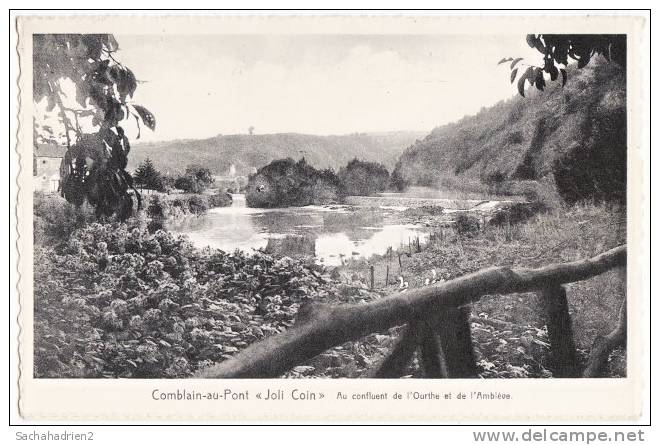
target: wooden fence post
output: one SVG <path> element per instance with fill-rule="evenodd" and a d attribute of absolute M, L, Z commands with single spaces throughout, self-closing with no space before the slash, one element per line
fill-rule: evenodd
<path fill-rule="evenodd" d="M 374 265 L 370 265 L 370 288 L 373 289 L 374 287 Z"/>
<path fill-rule="evenodd" d="M 471 328 L 469 319 L 470 311 L 468 307 L 461 308 L 451 308 L 443 311 L 438 320 L 437 328 L 443 355 L 447 370 L 447 374 L 449 378 L 472 378 L 477 377 L 478 372 L 471 335 Z"/>
<path fill-rule="evenodd" d="M 430 378 L 448 378 L 448 374 L 447 365 L 439 341 L 438 337 L 435 332 L 434 326 L 426 323 L 420 323 L 418 326 L 420 338 L 419 340 L 422 365 L 425 373 L 425 377 Z"/>
<path fill-rule="evenodd" d="M 565 288 L 559 285 L 544 289 L 540 294 L 541 299 L 544 309 L 546 323 L 548 330 L 548 335 L 551 346 L 551 366 L 554 377 L 574 377 L 578 376 L 577 358 L 570 315 L 569 314 Z"/>
<path fill-rule="evenodd" d="M 389 284 L 389 263 L 386 267 L 386 271 L 385 286 L 388 286 Z"/>
<path fill-rule="evenodd" d="M 617 325 L 613 331 L 606 335 L 597 337 L 593 344 L 587 364 L 582 377 L 592 378 L 593 377 L 601 377 L 604 373 L 609 355 L 616 347 L 625 346 L 627 333 L 627 301 L 625 298 L 620 308 Z"/>
<path fill-rule="evenodd" d="M 415 325 L 408 324 L 403 329 L 398 339 L 387 356 L 385 357 L 375 369 L 367 374 L 369 377 L 378 378 L 398 378 L 402 376 L 411 361 L 418 344 L 418 337 Z"/>

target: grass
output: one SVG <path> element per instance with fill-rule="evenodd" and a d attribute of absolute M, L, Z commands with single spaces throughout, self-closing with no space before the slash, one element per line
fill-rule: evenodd
<path fill-rule="evenodd" d="M 342 270 L 341 276 L 345 278 L 356 275 L 369 276 L 369 266 L 374 265 L 376 286 L 390 293 L 398 292 L 397 278 L 401 275 L 411 288 L 424 286 L 427 278 L 432 278 L 431 270 L 435 269 L 439 277 L 447 280 L 491 266 L 504 266 L 537 268 L 548 264 L 588 258 L 625 242 L 625 210 L 600 205 L 584 204 L 568 208 L 563 207 L 537 216 L 525 223 L 512 227 L 508 238 L 505 228 L 488 226 L 473 237 L 461 237 L 452 229 L 444 228 L 444 239 L 423 244 L 421 253 L 401 254 L 401 268 L 397 253 L 373 257 L 368 260 L 350 260 Z M 608 333 L 615 327 L 619 308 L 625 296 L 625 270 L 619 268 L 582 282 L 572 283 L 566 286 L 576 345 L 585 354 L 590 348 L 596 336 Z M 538 299 L 534 293 L 485 296 L 471 307 L 472 315 L 493 318 L 511 323 L 520 328 L 533 327 L 542 330 L 544 324 Z M 619 351 L 613 355 L 610 373 L 615 376 L 625 376 L 625 352 Z M 386 270 L 389 265 L 390 284 L 385 285 Z M 481 333 L 474 338 L 476 343 L 484 342 Z"/>

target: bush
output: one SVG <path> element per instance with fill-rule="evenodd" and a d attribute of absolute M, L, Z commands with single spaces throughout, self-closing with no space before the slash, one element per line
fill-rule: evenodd
<path fill-rule="evenodd" d="M 516 203 L 506 208 L 498 210 L 489 221 L 489 224 L 497 226 L 502 226 L 506 224 L 508 219 L 509 224 L 518 224 L 526 221 L 536 215 L 544 212 L 548 210 L 546 206 L 538 201 L 523 203 Z"/>
<path fill-rule="evenodd" d="M 187 176 L 181 176 L 175 179 L 174 183 L 174 187 L 187 193 L 201 193 L 204 189 L 202 183 L 198 182 L 195 177 L 186 175 Z"/>
<path fill-rule="evenodd" d="M 158 195 L 155 195 L 147 207 L 147 214 L 149 217 L 157 219 L 164 218 L 165 214 L 161 201 Z"/>
<path fill-rule="evenodd" d="M 68 202 L 63 198 L 57 195 L 47 195 L 35 193 L 34 197 L 33 210 L 34 240 L 35 245 L 42 245 L 65 240 L 77 229 L 84 227 L 90 222 L 95 221 L 94 210 L 86 202 L 78 207 Z"/>
<path fill-rule="evenodd" d="M 190 213 L 198 215 L 207 211 L 209 207 L 208 203 L 208 199 L 204 196 L 200 195 L 190 195 L 188 199 L 188 206 Z"/>
<path fill-rule="evenodd" d="M 227 193 L 220 193 L 212 195 L 208 195 L 208 208 L 224 207 L 228 207 L 232 205 L 233 199 L 231 195 Z"/>
<path fill-rule="evenodd" d="M 399 192 L 403 192 L 409 185 L 406 181 L 401 174 L 400 170 L 401 166 L 400 162 L 397 162 L 396 166 L 391 175 L 390 182 L 391 187 Z"/>
<path fill-rule="evenodd" d="M 472 215 L 465 213 L 459 213 L 456 218 L 455 225 L 457 232 L 460 236 L 465 236 L 472 237 L 478 234 L 480 227 L 480 223 L 478 218 Z"/>

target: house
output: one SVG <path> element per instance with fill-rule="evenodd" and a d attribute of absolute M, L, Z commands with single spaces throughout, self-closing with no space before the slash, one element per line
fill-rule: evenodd
<path fill-rule="evenodd" d="M 34 190 L 50 193 L 54 193 L 58 191 L 60 186 L 60 167 L 63 159 L 66 152 L 67 148 L 61 145 L 48 143 L 44 144 L 35 144 L 33 155 L 33 176 Z"/>

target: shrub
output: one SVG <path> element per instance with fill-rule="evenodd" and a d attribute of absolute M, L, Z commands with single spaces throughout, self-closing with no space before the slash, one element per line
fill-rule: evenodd
<path fill-rule="evenodd" d="M 455 222 L 455 226 L 458 234 L 462 236 L 466 236 L 471 237 L 477 235 L 479 232 L 480 227 L 480 223 L 478 218 L 472 215 L 465 213 L 459 213 L 456 218 Z"/>
<path fill-rule="evenodd" d="M 186 175 L 185 176 L 181 176 L 175 179 L 174 183 L 174 187 L 187 193 L 201 193 L 204 189 L 201 183 L 197 181 L 195 177 Z"/>
<path fill-rule="evenodd" d="M 217 193 L 219 194 L 209 195 L 208 198 L 208 207 L 210 208 L 223 207 L 227 207 L 232 205 L 233 200 L 231 195 L 227 193 Z"/>
<path fill-rule="evenodd" d="M 405 180 L 401 174 L 400 169 L 401 165 L 399 161 L 396 166 L 391 175 L 390 182 L 391 187 L 395 190 L 402 192 L 407 188 L 408 184 Z"/>
<path fill-rule="evenodd" d="M 88 204 L 84 203 L 80 206 L 76 206 L 68 202 L 63 198 L 57 195 L 47 195 L 36 193 L 34 196 L 33 211 L 34 239 L 35 244 L 49 244 L 53 242 L 66 240 L 75 230 L 83 227 L 89 223 L 96 220 L 93 209 Z"/>
<path fill-rule="evenodd" d="M 523 203 L 516 203 L 506 208 L 496 211 L 492 218 L 490 219 L 489 224 L 497 226 L 505 225 L 508 218 L 509 224 L 518 224 L 524 222 L 538 214 L 549 210 L 546 206 L 538 201 Z"/>
<path fill-rule="evenodd" d="M 190 213 L 197 214 L 197 215 L 205 212 L 209 208 L 208 201 L 205 196 L 199 195 L 190 195 L 188 199 L 188 206 Z"/>
<path fill-rule="evenodd" d="M 160 199 L 158 195 L 155 195 L 147 207 L 147 213 L 149 217 L 157 219 L 163 218 L 165 216 L 165 212 L 162 204 Z"/>

